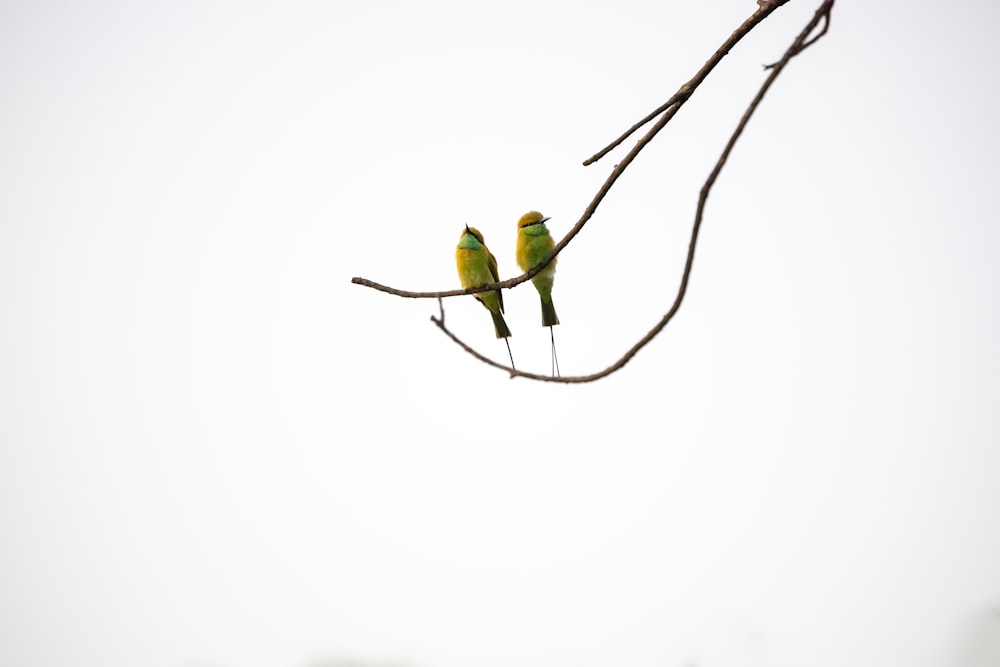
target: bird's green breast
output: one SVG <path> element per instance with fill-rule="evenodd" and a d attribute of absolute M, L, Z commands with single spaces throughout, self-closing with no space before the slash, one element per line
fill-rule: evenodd
<path fill-rule="evenodd" d="M 520 228 L 517 247 L 517 261 L 522 270 L 529 270 L 538 264 L 554 247 L 554 241 L 543 224 Z M 554 259 L 547 269 L 553 269 L 555 264 Z"/>
<path fill-rule="evenodd" d="M 463 287 L 472 287 L 486 284 L 493 281 L 488 264 L 488 256 L 482 248 L 475 250 L 459 247 L 456 252 L 456 260 L 458 271 Z"/>

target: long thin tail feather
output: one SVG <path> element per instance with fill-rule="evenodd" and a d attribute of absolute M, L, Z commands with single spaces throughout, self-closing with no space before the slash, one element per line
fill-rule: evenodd
<path fill-rule="evenodd" d="M 560 373 L 558 361 L 554 339 L 554 330 L 550 326 L 551 353 L 552 357 L 552 375 L 556 377 L 560 377 Z"/>

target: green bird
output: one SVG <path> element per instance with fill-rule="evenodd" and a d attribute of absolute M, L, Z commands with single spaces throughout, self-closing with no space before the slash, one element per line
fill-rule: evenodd
<path fill-rule="evenodd" d="M 518 220 L 518 235 L 516 247 L 516 262 L 523 271 L 531 270 L 540 263 L 553 248 L 555 244 L 545 222 L 549 219 L 537 211 L 529 211 Z M 550 327 L 550 335 L 552 350 L 553 375 L 558 375 L 558 363 L 552 327 L 560 323 L 552 299 L 552 292 L 557 256 L 540 272 L 533 277 L 532 281 L 540 297 L 543 327 Z"/>
<path fill-rule="evenodd" d="M 498 269 L 496 259 L 485 244 L 483 234 L 476 229 L 466 225 L 461 235 L 456 251 L 456 261 L 459 277 L 463 288 L 477 287 L 499 281 Z M 501 289 L 492 291 L 475 293 L 473 296 L 485 306 L 492 316 L 496 337 L 505 339 L 513 369 L 514 365 L 508 339 L 512 334 L 503 317 L 504 308 Z"/>

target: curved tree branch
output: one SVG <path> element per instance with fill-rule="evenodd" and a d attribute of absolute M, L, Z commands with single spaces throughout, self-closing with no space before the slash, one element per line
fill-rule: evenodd
<path fill-rule="evenodd" d="M 597 160 L 658 114 L 664 114 L 614 169 L 580 219 L 539 265 L 515 278 L 471 289 L 436 292 L 412 292 L 391 288 L 363 278 L 353 278 L 352 282 L 404 297 L 439 299 L 440 319 L 431 315 L 431 320 L 458 345 L 481 361 L 509 373 L 510 377 L 522 377 L 546 382 L 575 383 L 591 382 L 610 375 L 623 367 L 666 326 L 679 309 L 685 295 L 693 266 L 696 245 L 708 196 L 737 141 L 768 90 L 789 61 L 827 33 L 834 0 L 824 0 L 808 23 L 788 48 L 780 60 L 764 68 L 771 71 L 744 113 L 700 191 L 685 264 L 677 294 L 671 307 L 655 326 L 614 363 L 602 370 L 588 375 L 555 377 L 520 371 L 491 360 L 462 341 L 445 326 L 442 297 L 454 296 L 514 286 L 529 279 L 543 269 L 567 245 L 594 213 L 598 205 L 620 175 L 642 149 L 673 117 L 711 70 L 737 41 L 775 9 L 789 0 L 758 0 L 759 10 L 738 28 L 689 82 L 683 85 L 671 99 L 585 163 L 589 164 Z M 821 19 L 824 23 L 822 30 L 810 39 Z"/>

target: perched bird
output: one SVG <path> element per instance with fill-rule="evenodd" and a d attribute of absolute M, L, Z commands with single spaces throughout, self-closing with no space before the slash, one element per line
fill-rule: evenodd
<path fill-rule="evenodd" d="M 456 249 L 456 261 L 459 277 L 463 288 L 477 287 L 498 281 L 499 277 L 496 259 L 486 246 L 481 232 L 466 225 Z M 503 299 L 501 289 L 492 291 L 475 293 L 473 296 L 483 304 L 491 313 L 497 338 L 504 338 L 507 345 L 512 367 L 514 366 L 509 344 L 506 339 L 512 335 L 503 317 Z"/>
<path fill-rule="evenodd" d="M 545 224 L 548 219 L 536 211 L 530 211 L 522 216 L 518 223 L 518 236 L 516 250 L 516 262 L 523 271 L 527 271 L 535 267 L 553 248 L 555 244 Z M 531 279 L 540 296 L 542 315 L 542 326 L 551 326 L 560 324 L 553 304 L 551 295 L 557 258 L 553 259 L 545 268 Z"/>
<path fill-rule="evenodd" d="M 535 210 L 522 215 L 518 223 L 518 235 L 516 247 L 516 262 L 523 271 L 527 271 L 538 265 L 553 248 L 555 244 L 545 224 L 550 219 Z M 540 272 L 531 279 L 540 296 L 542 316 L 542 326 L 550 327 L 550 336 L 552 344 L 553 375 L 558 374 L 558 363 L 555 350 L 554 337 L 551 327 L 560 323 L 552 301 L 552 289 L 557 258 L 553 258 L 551 262 Z"/>

